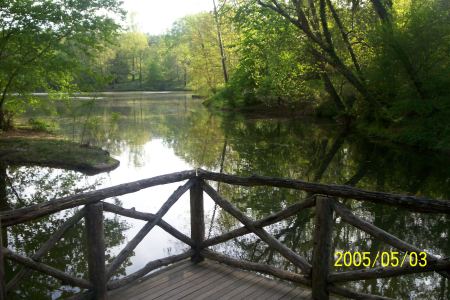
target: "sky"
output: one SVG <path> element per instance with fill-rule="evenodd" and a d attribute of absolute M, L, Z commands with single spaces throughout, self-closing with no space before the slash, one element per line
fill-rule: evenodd
<path fill-rule="evenodd" d="M 153 34 L 161 34 L 171 27 L 172 23 L 178 19 L 186 15 L 193 14 L 203 11 L 212 11 L 212 0 L 123 0 L 124 3 L 123 8 L 134 15 L 134 19 L 138 26 L 138 29 L 143 32 Z"/>

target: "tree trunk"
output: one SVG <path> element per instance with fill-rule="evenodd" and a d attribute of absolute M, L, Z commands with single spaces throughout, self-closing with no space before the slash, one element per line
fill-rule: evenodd
<path fill-rule="evenodd" d="M 331 98 L 334 102 L 339 113 L 340 112 L 345 112 L 346 108 L 336 90 L 328 75 L 325 72 L 321 74 L 322 80 L 323 80 L 325 89 L 330 96 Z"/>
<path fill-rule="evenodd" d="M 217 29 L 218 40 L 220 51 L 222 67 L 223 71 L 224 81 L 226 83 L 228 83 L 228 73 L 226 65 L 226 58 L 223 43 L 221 29 L 219 21 L 218 13 L 216 5 L 215 0 L 213 0 L 214 10 L 214 16 Z"/>

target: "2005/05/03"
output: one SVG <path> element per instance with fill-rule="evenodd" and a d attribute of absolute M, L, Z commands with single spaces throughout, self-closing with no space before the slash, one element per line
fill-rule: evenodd
<path fill-rule="evenodd" d="M 374 260 L 372 257 L 371 252 L 361 252 L 357 251 L 353 252 L 347 251 L 338 251 L 334 254 L 337 257 L 334 265 L 336 267 L 352 267 L 350 266 L 358 267 L 362 265 L 367 268 L 374 268 L 377 264 L 378 261 L 382 267 L 402 267 L 406 263 L 413 267 L 419 266 L 420 267 L 425 267 L 427 264 L 427 252 L 407 252 L 400 256 L 400 253 L 395 251 L 378 251 Z M 407 260 L 408 256 L 410 258 Z"/>

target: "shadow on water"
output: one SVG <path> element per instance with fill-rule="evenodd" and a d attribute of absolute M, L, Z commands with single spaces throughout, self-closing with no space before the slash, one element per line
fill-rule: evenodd
<path fill-rule="evenodd" d="M 185 163 L 173 168 L 199 167 L 231 174 L 246 175 L 254 174 L 293 178 L 317 182 L 352 185 L 363 189 L 411 194 L 439 199 L 450 199 L 450 168 L 450 157 L 440 154 L 419 152 L 414 149 L 372 142 L 356 135 L 349 134 L 334 124 L 313 119 L 290 119 L 248 118 L 238 115 L 211 114 L 197 101 L 184 94 L 172 95 L 146 95 L 110 98 L 106 94 L 91 107 L 79 105 L 78 111 L 69 113 L 61 107 L 59 116 L 52 119 L 59 125 L 59 131 L 69 138 L 104 147 L 114 155 L 128 161 L 119 172 L 131 174 L 143 168 L 156 167 L 148 162 L 148 145 L 153 141 L 162 141 L 164 151 L 171 151 Z M 449 232 L 450 224 L 448 216 L 413 213 L 396 208 L 370 203 L 345 200 L 357 215 L 418 247 L 440 256 L 450 256 Z M 11 186 L 5 180 L 1 181 L 2 208 L 19 207 L 73 193 L 78 189 L 92 189 L 100 184 L 85 181 L 80 173 L 36 167 L 11 168 L 2 166 L 2 178 L 7 175 L 11 180 Z M 450 292 L 449 282 L 435 274 L 402 276 L 398 278 L 361 281 L 350 286 L 362 291 L 402 299 L 448 299 Z M 220 188 L 221 194 L 254 219 L 262 218 L 306 197 L 305 193 L 284 189 L 257 187 L 235 187 L 223 184 Z M 282 222 L 269 226 L 268 230 L 281 241 L 310 260 L 312 254 L 313 210 L 308 210 Z M 32 254 L 57 226 L 74 212 L 42 219 L 33 224 L 15 226 L 8 231 L 8 245 L 21 253 Z M 79 242 L 84 234 L 81 225 L 73 229 L 60 246 L 46 257 L 45 261 L 70 273 L 85 276 L 84 246 Z M 215 248 L 229 255 L 257 262 L 264 262 L 291 269 L 284 259 L 253 235 L 248 235 Z M 389 246 L 374 240 L 366 234 L 344 223 L 338 218 L 334 229 L 333 250 L 378 252 L 392 250 Z M 70 292 L 59 289 L 57 282 L 33 273 L 32 279 L 25 282 L 20 288 L 22 298 L 31 295 L 36 299 L 48 297 L 45 290 L 60 290 L 53 297 L 64 296 Z M 211 226 L 211 236 L 226 232 L 240 225 L 236 220 L 217 208 L 213 221 L 210 213 L 206 230 Z M 108 249 L 125 242 L 127 224 L 116 218 L 107 220 Z M 152 153 L 152 159 L 161 160 L 163 153 Z M 39 116 L 39 111 L 29 115 Z M 111 181 L 110 185 L 121 183 Z"/>

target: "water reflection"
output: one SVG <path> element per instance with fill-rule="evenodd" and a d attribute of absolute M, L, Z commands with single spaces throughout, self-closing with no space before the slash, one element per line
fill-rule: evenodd
<path fill-rule="evenodd" d="M 97 181 L 89 182 L 86 176 L 75 172 L 39 167 L 11 167 L 3 171 L 2 182 L 6 183 L 5 187 L 7 197 L 2 199 L 2 206 L 11 209 L 44 202 L 48 200 L 61 197 L 79 192 L 92 190 L 101 183 Z M 44 242 L 48 240 L 55 231 L 78 210 L 70 209 L 34 221 L 9 227 L 7 231 L 3 231 L 3 240 L 7 241 L 9 247 L 20 254 L 31 256 L 37 251 Z M 40 259 L 44 263 L 73 275 L 87 278 L 86 247 L 83 242 L 85 238 L 84 226 L 81 222 L 69 230 L 51 251 Z M 8 295 L 8 299 L 47 299 L 52 295 L 59 295 L 63 296 L 72 294 L 73 290 L 67 287 L 62 287 L 59 281 L 33 271 L 30 277 L 20 283 L 13 292 Z M 106 244 L 109 249 L 114 246 L 123 243 L 125 237 L 123 233 L 127 228 L 127 224 L 116 218 L 105 219 Z M 14 277 L 22 268 L 8 261 L 6 267 L 7 281 Z M 111 251 L 108 249 L 107 258 L 111 260 Z M 125 271 L 125 266 L 119 271 L 122 275 Z M 48 291 L 54 291 L 51 295 Z"/>
<path fill-rule="evenodd" d="M 59 125 L 60 132 L 69 138 L 104 147 L 121 161 L 121 166 L 109 174 L 90 177 L 83 185 L 78 173 L 58 171 L 60 191 L 72 192 L 77 188 L 108 186 L 171 172 L 198 167 L 242 175 L 255 174 L 295 178 L 311 181 L 353 185 L 366 189 L 415 194 L 444 199 L 450 199 L 450 170 L 444 167 L 450 165 L 449 155 L 417 152 L 413 149 L 370 142 L 356 135 L 344 131 L 334 124 L 312 119 L 291 120 L 247 117 L 234 114 L 211 114 L 203 108 L 200 102 L 185 94 L 134 94 L 103 94 L 96 100 L 79 100 L 73 104 L 74 110 L 69 112 L 60 106 L 62 116 L 54 119 Z M 345 201 L 359 216 L 419 247 L 438 255 L 449 256 L 450 248 L 448 241 L 450 223 L 447 216 L 411 213 L 390 207 L 353 201 Z M 368 280 L 351 286 L 362 291 L 403 299 L 447 299 L 450 295 L 449 283 L 436 274 L 406 276 L 394 279 Z M 219 192 L 256 220 L 308 196 L 304 193 L 283 189 L 234 187 L 222 184 Z M 269 231 L 297 252 L 310 258 L 312 253 L 313 209 L 269 227 Z M 127 270 L 129 274 L 150 260 L 181 252 L 185 246 L 164 235 L 162 231 L 155 230 L 138 246 Z M 233 256 L 290 268 L 284 259 L 269 249 L 254 236 L 249 235 L 215 248 Z M 374 253 L 391 248 L 337 219 L 334 234 L 334 250 L 368 251 Z M 150 212 L 155 212 L 179 184 L 173 184 L 124 196 L 119 199 L 124 207 Z M 29 197 L 26 203 L 15 202 L 13 190 L 5 188 L 11 203 L 18 206 L 54 196 L 50 192 L 57 183 L 39 184 L 30 180 L 40 175 L 29 174 L 28 182 L 20 179 L 22 175 L 11 170 L 10 175 L 21 192 L 40 196 Z M 143 222 L 119 218 L 115 219 L 112 215 L 107 218 L 116 224 L 108 234 L 116 239 L 110 242 L 111 255 L 121 250 L 126 239 L 130 240 L 142 226 Z M 10 246 L 19 247 L 31 247 L 24 253 L 32 253 L 36 246 L 24 246 L 33 238 L 44 240 L 47 228 L 54 228 L 60 220 L 50 218 L 39 222 L 43 229 L 33 232 L 24 227 L 8 233 Z M 211 236 L 226 232 L 240 225 L 232 217 L 217 208 L 208 199 L 206 203 L 207 231 L 211 226 Z M 187 194 L 178 202 L 164 219 L 182 232 L 189 233 L 189 208 Z M 74 274 L 84 274 L 83 257 L 69 257 L 65 263 L 75 258 Z M 34 287 L 22 286 L 22 290 L 30 293 L 43 282 L 36 278 Z M 36 167 L 37 173 L 51 171 Z M 23 242 L 23 232 L 27 232 L 27 243 Z M 68 237 L 64 244 L 69 245 L 72 240 Z M 39 112 L 32 112 L 33 117 L 39 116 Z M 95 180 L 101 180 L 97 185 L 92 185 Z M 70 249 L 60 248 L 61 253 Z"/>

